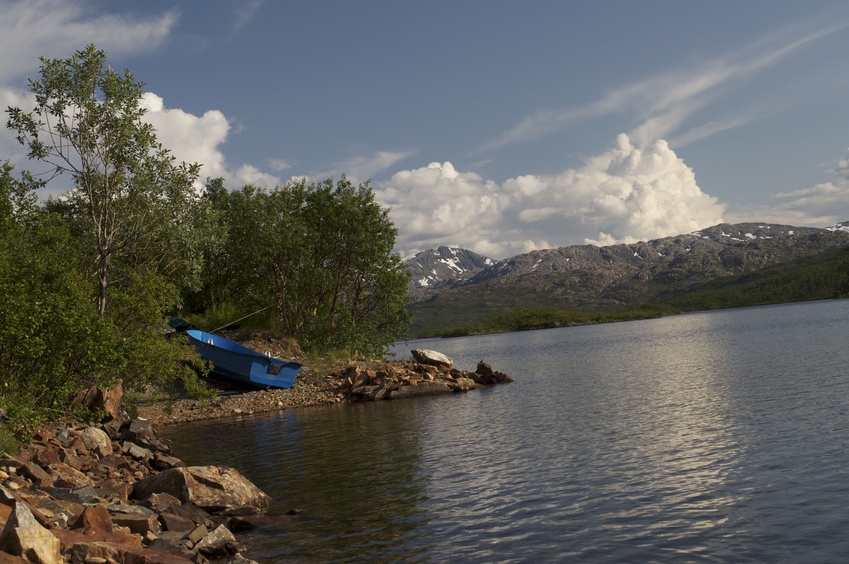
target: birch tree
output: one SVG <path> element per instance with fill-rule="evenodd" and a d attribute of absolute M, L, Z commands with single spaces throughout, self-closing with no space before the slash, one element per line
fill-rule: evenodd
<path fill-rule="evenodd" d="M 28 149 L 28 157 L 49 165 L 47 183 L 58 177 L 70 177 L 72 184 L 66 196 L 67 210 L 87 233 L 90 247 L 89 270 L 97 279 L 96 308 L 101 315 L 106 313 L 110 286 L 127 280 L 127 271 L 121 272 L 120 264 L 146 268 L 159 273 L 175 272 L 186 258 L 179 246 L 161 243 L 180 239 L 172 231 L 187 223 L 183 216 L 189 213 L 194 200 L 193 185 L 200 171 L 197 164 L 179 164 L 157 140 L 153 127 L 142 119 L 146 110 L 141 104 L 144 84 L 136 80 L 128 69 L 118 73 L 106 64 L 106 53 L 91 45 L 66 59 L 41 59 L 40 78 L 29 80 L 36 106 L 28 112 L 16 107 L 8 108 L 8 128 L 15 132 L 18 141 Z"/>

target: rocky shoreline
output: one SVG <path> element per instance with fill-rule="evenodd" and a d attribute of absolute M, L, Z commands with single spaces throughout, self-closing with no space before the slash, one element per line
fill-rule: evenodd
<path fill-rule="evenodd" d="M 149 421 L 117 418 L 101 424 L 53 423 L 39 429 L 31 443 L 20 452 L 0 458 L 0 525 L 0 562 L 82 563 L 93 564 L 121 563 L 154 564 L 224 562 L 252 562 L 241 555 L 244 549 L 233 534 L 265 525 L 271 518 L 262 516 L 272 500 L 233 468 L 214 466 L 187 467 L 156 434 Z"/>
<path fill-rule="evenodd" d="M 481 361 L 474 372 L 455 370 L 449 358 L 432 351 L 414 351 L 415 361 L 346 363 L 325 376 L 306 376 L 288 390 L 268 390 L 223 396 L 209 404 L 190 399 L 139 406 L 137 418 L 130 418 L 123 409 L 120 385 L 112 390 L 91 389 L 77 395 L 76 402 L 107 414 L 102 422 L 88 425 L 76 422 L 54 422 L 39 429 L 30 444 L 14 455 L 3 454 L 0 458 L 0 564 L 18 562 L 113 564 L 154 564 L 224 562 L 250 562 L 235 534 L 290 519 L 289 515 L 270 517 L 263 514 L 273 501 L 235 469 L 221 466 L 187 466 L 172 453 L 170 445 L 156 434 L 154 426 L 214 418 L 260 414 L 292 408 L 352 402 L 375 401 L 460 392 L 511 381 L 510 377 Z"/>
<path fill-rule="evenodd" d="M 200 420 L 271 413 L 288 409 L 336 404 L 346 402 L 374 401 L 459 392 L 512 381 L 508 375 L 495 370 L 486 362 L 479 362 L 475 371 L 463 371 L 453 368 L 453 361 L 447 357 L 442 360 L 427 359 L 427 354 L 435 352 L 420 349 L 420 356 L 414 360 L 394 361 L 370 361 L 348 362 L 341 366 L 332 367 L 327 374 L 309 374 L 298 379 L 292 388 L 248 391 L 236 394 L 220 396 L 210 403 L 190 399 L 144 404 L 137 407 L 137 414 L 157 426 L 169 425 Z"/>

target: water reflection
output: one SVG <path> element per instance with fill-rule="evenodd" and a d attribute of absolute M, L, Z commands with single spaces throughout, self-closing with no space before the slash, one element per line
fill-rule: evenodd
<path fill-rule="evenodd" d="M 292 523 L 273 531 L 266 530 L 247 539 L 253 549 L 267 561 L 290 559 L 319 561 L 369 558 L 374 561 L 412 558 L 427 548 L 427 541 L 413 547 L 417 529 L 429 520 L 418 508 L 426 500 L 425 491 L 428 477 L 421 472 L 419 430 L 399 402 L 367 406 L 360 405 L 290 411 L 277 416 L 224 422 L 194 423 L 173 436 L 175 451 L 189 463 L 210 464 L 209 449 L 198 449 L 197 435 L 217 438 L 214 451 L 240 454 L 234 458 L 229 453 L 227 464 L 244 468 L 244 473 L 275 500 L 274 513 L 296 508 L 305 510 Z"/>
<path fill-rule="evenodd" d="M 516 378 L 512 384 L 466 394 L 286 413 L 272 418 L 179 429 L 185 450 L 199 444 L 198 433 L 216 438 L 194 451 L 197 463 L 219 462 L 235 464 L 277 499 L 280 510 L 301 506 L 306 511 L 285 529 L 257 533 L 253 557 L 261 561 L 461 560 L 466 561 L 836 561 L 849 552 L 849 479 L 849 382 L 845 367 L 849 365 L 849 301 L 681 316 L 647 321 L 410 344 L 445 351 L 465 370 L 482 358 Z"/>

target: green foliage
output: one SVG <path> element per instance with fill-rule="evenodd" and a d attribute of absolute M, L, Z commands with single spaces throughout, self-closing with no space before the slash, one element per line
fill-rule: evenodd
<path fill-rule="evenodd" d="M 95 298 L 99 314 L 106 313 L 110 286 L 122 284 L 130 271 L 140 267 L 151 268 L 162 274 L 181 276 L 189 283 L 192 273 L 200 273 L 192 261 L 194 248 L 189 234 L 197 215 L 193 184 L 198 175 L 199 165 L 175 164 L 172 156 L 158 143 L 152 126 L 142 121 L 145 110 L 141 105 L 143 83 L 136 81 L 129 71 L 118 73 L 106 64 L 106 53 L 90 45 L 66 59 L 41 59 L 40 78 L 29 80 L 36 103 L 31 112 L 9 107 L 8 127 L 15 132 L 19 142 L 27 147 L 29 157 L 52 167 L 53 177 L 69 173 L 75 186 L 61 202 L 53 202 L 74 225 L 87 259 L 86 268 L 96 276 Z"/>
<path fill-rule="evenodd" d="M 90 423 L 96 423 L 104 420 L 106 413 L 103 409 L 97 408 L 88 408 L 78 404 L 72 404 L 70 407 L 71 412 L 75 420 Z"/>
<path fill-rule="evenodd" d="M 4 427 L 0 427 L 0 455 L 10 455 L 15 453 L 21 448 L 21 444 L 12 430 Z"/>
<path fill-rule="evenodd" d="M 10 107 L 8 125 L 32 157 L 51 167 L 52 177 L 69 174 L 74 187 L 61 198 L 38 205 L 34 191 L 47 184 L 24 172 L 18 180 L 12 176 L 12 168 L 7 162 L 0 170 L 0 363 L 5 368 L 0 388 L 0 405 L 13 420 L 13 430 L 21 434 L 48 417 L 71 412 L 70 394 L 93 385 L 110 386 L 120 378 L 128 391 L 175 385 L 208 396 L 191 365 L 196 356 L 186 343 L 163 338 L 166 314 L 179 308 L 184 291 L 198 287 L 202 272 L 201 241 L 207 242 L 219 237 L 213 207 L 194 192 L 199 165 L 178 164 L 158 142 L 151 126 L 142 122 L 142 85 L 127 71 L 118 74 L 105 64 L 105 54 L 91 45 L 67 59 L 42 60 L 40 79 L 29 81 L 36 105 L 30 112 Z"/>
<path fill-rule="evenodd" d="M 388 211 L 378 206 L 368 182 L 355 186 L 344 177 L 335 183 L 331 179 L 311 184 L 298 180 L 268 192 L 249 185 L 228 195 L 215 185 L 208 187 L 207 197 L 227 224 L 227 242 L 221 249 L 210 249 L 208 272 L 214 274 L 207 279 L 202 307 L 213 312 L 225 306 L 244 315 L 273 305 L 276 322 L 284 334 L 296 338 L 305 349 L 321 351 L 340 349 L 378 356 L 396 337 L 404 335 L 409 318 L 404 306 L 408 278 L 403 263 L 392 251 L 397 231 L 388 218 Z"/>
<path fill-rule="evenodd" d="M 39 412 L 63 410 L 70 393 L 93 384 L 109 381 L 116 366 L 120 365 L 110 321 L 101 317 L 91 305 L 91 282 L 80 270 L 74 243 L 64 222 L 53 214 L 43 213 L 29 216 L 25 222 L 9 224 L 0 237 L 0 363 L 4 368 L 4 376 L 0 390 L 0 405 L 19 421 L 35 423 Z"/>

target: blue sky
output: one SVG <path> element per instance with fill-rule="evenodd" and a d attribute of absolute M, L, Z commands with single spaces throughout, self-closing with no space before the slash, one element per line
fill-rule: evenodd
<path fill-rule="evenodd" d="M 146 84 L 148 115 L 163 142 L 179 159 L 200 162 L 203 176 L 223 176 L 231 189 L 250 183 L 273 188 L 293 177 L 371 179 L 378 200 L 388 206 L 398 229 L 398 251 L 405 254 L 439 245 L 458 245 L 499 259 L 534 249 L 586 243 L 632 242 L 693 231 L 720 222 L 758 221 L 824 227 L 849 218 L 849 4 L 843 1 L 719 0 L 704 2 L 606 0 L 601 2 L 464 0 L 442 1 L 165 1 L 0 0 L 0 106 L 30 107 L 25 78 L 38 75 L 38 56 L 66 57 L 90 42 L 107 51 L 112 67 L 127 68 Z M 0 131 L 0 158 L 36 171 L 8 131 Z"/>

